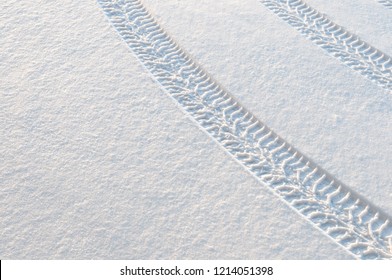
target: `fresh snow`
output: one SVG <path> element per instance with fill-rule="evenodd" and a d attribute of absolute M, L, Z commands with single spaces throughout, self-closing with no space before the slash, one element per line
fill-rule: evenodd
<path fill-rule="evenodd" d="M 353 257 L 287 206 L 249 174 L 191 121 L 152 79 L 109 24 L 99 6 L 93 1 L 85 3 L 66 1 L 57 6 L 50 1 L 7 1 L 0 13 L 3 37 L 0 46 L 1 138 L 0 179 L 1 227 L 0 258 L 196 258 L 343 259 Z M 391 94 L 328 55 L 267 9 L 258 1 L 149 1 L 142 1 L 165 30 L 210 74 L 249 110 L 287 141 L 348 186 L 391 215 L 392 211 L 392 193 L 390 189 L 391 125 Z M 375 24 L 361 33 L 374 35 Z M 387 37 L 381 37 L 378 48 L 388 44 Z M 387 9 L 373 0 L 374 9 Z M 353 32 L 345 23 L 329 17 Z M 355 23 L 358 16 L 347 12 Z"/>

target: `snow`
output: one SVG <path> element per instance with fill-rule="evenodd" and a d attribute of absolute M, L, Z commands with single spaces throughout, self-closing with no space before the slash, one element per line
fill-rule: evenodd
<path fill-rule="evenodd" d="M 324 51 L 302 36 L 257 1 L 212 1 L 190 1 L 170 4 L 153 0 L 147 0 L 146 5 L 184 49 L 188 50 L 203 67 L 232 93 L 247 108 L 282 137 L 350 187 L 362 194 L 377 205 L 391 213 L 392 209 L 392 198 L 390 164 L 392 153 L 392 95 L 327 55 Z M 198 25 L 194 25 L 190 16 L 197 13 Z M 193 28 L 203 31 L 195 32 L 184 32 Z M 215 15 L 213 19 L 208 19 L 208 11 Z M 212 28 L 208 25 L 223 27 L 219 28 Z M 374 7 L 378 8 L 379 3 L 375 3 Z"/>
<path fill-rule="evenodd" d="M 362 39 L 369 43 L 373 46 L 389 54 L 392 54 L 392 35 L 390 31 L 392 29 L 391 10 L 379 3 L 378 0 L 360 0 L 356 1 L 344 0 L 332 0 L 328 1 L 318 0 L 308 0 L 306 3 L 325 14 L 336 23 L 343 26 L 347 29 L 356 34 Z"/>
<path fill-rule="evenodd" d="M 97 3 L 66 0 L 55 6 L 51 1 L 7 1 L 0 13 L 2 36 L 0 46 L 0 140 L 2 144 L 0 152 L 0 258 L 69 259 L 91 258 L 132 259 L 350 259 L 351 255 L 301 217 L 260 184 L 193 123 L 161 89 L 140 64 L 108 22 Z M 391 215 L 392 203 L 390 160 L 392 153 L 392 95 L 328 55 L 256 1 L 221 0 L 213 1 L 166 1 L 144 0 L 145 5 L 169 34 L 199 63 L 248 109 L 286 140 L 351 188 Z M 385 24 L 389 11 L 375 1 L 369 8 L 369 16 L 384 9 L 380 20 L 368 21 L 357 14 L 364 11 L 348 12 L 353 6 L 346 0 L 339 9 L 315 0 L 307 2 L 340 24 L 359 34 L 362 39 L 388 53 L 390 33 Z"/>

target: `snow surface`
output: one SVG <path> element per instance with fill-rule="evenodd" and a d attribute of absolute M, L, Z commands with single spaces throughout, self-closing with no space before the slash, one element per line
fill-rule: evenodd
<path fill-rule="evenodd" d="M 226 258 L 307 259 L 349 259 L 350 255 L 281 202 L 235 162 L 177 108 L 174 103 L 149 76 L 110 25 L 95 1 L 62 1 L 60 5 L 53 5 L 53 1 L 24 1 L 6 1 L 0 13 L 1 38 L 0 49 L 0 141 L 0 258 L 65 258 L 162 259 L 179 258 L 202 259 Z M 390 160 L 392 151 L 391 136 L 392 102 L 390 94 L 333 58 L 298 33 L 257 1 L 195 1 L 167 1 L 145 0 L 145 4 L 169 34 L 251 111 L 281 136 L 349 186 L 392 215 Z M 354 13 L 346 12 L 345 17 L 352 16 L 345 22 L 334 21 L 344 26 L 355 22 L 368 37 L 360 37 L 373 45 L 377 24 L 365 21 Z M 389 37 L 381 36 L 377 47 L 386 52 Z M 374 11 L 385 8 L 373 1 Z"/>
<path fill-rule="evenodd" d="M 325 14 L 332 20 L 357 35 L 366 42 L 390 55 L 392 54 L 392 25 L 391 14 L 392 10 L 385 7 L 376 0 L 358 0 L 354 1 L 350 0 L 331 0 L 327 1 L 323 0 L 307 0 L 306 3 Z"/>

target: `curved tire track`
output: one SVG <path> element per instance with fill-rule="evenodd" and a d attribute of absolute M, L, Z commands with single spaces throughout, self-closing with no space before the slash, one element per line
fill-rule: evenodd
<path fill-rule="evenodd" d="M 379 0 L 377 1 L 386 7 L 390 9 L 392 9 L 392 0 Z"/>
<path fill-rule="evenodd" d="M 266 7 L 314 43 L 323 49 L 332 56 L 340 60 L 342 63 L 366 77 L 380 86 L 392 92 L 392 58 L 387 54 L 377 49 L 359 38 L 359 37 L 333 22 L 324 15 L 309 6 L 303 0 L 258 0 Z"/>
<path fill-rule="evenodd" d="M 161 28 L 139 1 L 133 0 L 98 0 L 107 17 L 134 54 L 168 95 L 172 97 L 191 118 L 245 168 L 291 207 L 323 232 L 358 258 L 369 259 L 381 259 L 392 258 L 392 228 L 391 219 L 385 214 L 350 190 L 308 159 L 278 136 L 243 107 L 184 52 Z"/>

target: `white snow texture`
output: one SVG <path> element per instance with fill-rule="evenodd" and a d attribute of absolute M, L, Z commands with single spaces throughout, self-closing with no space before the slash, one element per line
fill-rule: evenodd
<path fill-rule="evenodd" d="M 343 241 L 338 242 L 331 232 L 313 222 L 251 173 L 222 143 L 196 122 L 194 116 L 173 100 L 167 87 L 135 51 L 109 22 L 110 17 L 98 3 L 128 1 L 27 1 L 5 0 L 0 13 L 0 259 L 349 259 L 368 256 L 388 258 L 388 248 L 373 250 L 356 247 L 350 251 Z M 339 181 L 355 198 L 359 197 L 386 222 L 392 215 L 391 163 L 392 153 L 392 96 L 389 58 L 392 54 L 391 11 L 387 1 L 366 0 L 352 1 L 305 0 L 306 4 L 374 49 L 359 50 L 346 38 L 338 39 L 321 27 L 311 34 L 330 37 L 333 46 L 348 53 L 355 48 L 356 60 L 367 65 L 366 71 L 333 50 L 322 46 L 310 35 L 266 4 L 294 5 L 304 1 L 215 0 L 160 1 L 143 0 L 142 4 L 166 33 L 199 65 L 245 108 L 282 138 Z M 370 227 L 379 232 L 381 243 L 391 241 L 388 225 L 369 218 Z M 300 9 L 292 9 L 291 13 L 301 20 Z M 353 211 L 354 216 L 366 217 L 366 213 Z"/>

